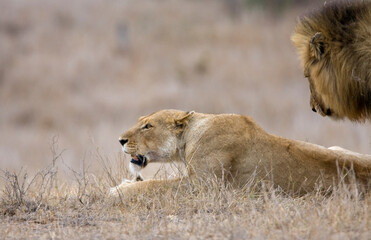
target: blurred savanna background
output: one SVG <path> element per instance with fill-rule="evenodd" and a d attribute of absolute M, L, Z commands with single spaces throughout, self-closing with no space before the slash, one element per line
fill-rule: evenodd
<path fill-rule="evenodd" d="M 236 113 L 252 116 L 267 132 L 286 137 L 307 141 L 326 146 L 338 145 L 361 153 L 371 153 L 371 128 L 368 122 L 362 125 L 343 121 L 336 122 L 313 113 L 309 106 L 309 89 L 294 48 L 289 40 L 298 16 L 323 4 L 323 1 L 265 0 L 204 0 L 200 1 L 154 0 L 149 1 L 113 0 L 108 1 L 92 0 L 81 0 L 72 2 L 43 0 L 6 0 L 0 2 L 0 163 L 2 169 L 16 169 L 22 166 L 32 170 L 51 162 L 51 146 L 56 140 L 58 149 L 63 151 L 63 160 L 68 166 L 79 167 L 83 158 L 89 162 L 96 151 L 110 157 L 116 157 L 120 152 L 118 136 L 136 122 L 139 117 L 164 108 L 171 108 L 209 113 Z"/>
<path fill-rule="evenodd" d="M 308 11 L 323 5 L 323 0 L 85 0 L 68 1 L 48 0 L 0 0 L 0 188 L 0 238 L 43 239 L 122 239 L 126 237 L 144 239 L 368 239 L 370 235 L 370 197 L 346 187 L 324 195 L 317 193 L 300 198 L 292 197 L 268 187 L 262 192 L 256 192 L 252 184 L 241 190 L 227 188 L 214 179 L 186 190 L 158 192 L 149 197 L 139 195 L 119 204 L 113 203 L 107 197 L 108 189 L 129 175 L 125 167 L 129 159 L 122 154 L 118 136 L 135 123 L 139 117 L 161 109 L 171 108 L 209 113 L 232 113 L 250 115 L 267 131 L 273 134 L 314 143 L 328 147 L 336 145 L 363 153 L 371 153 L 371 123 L 356 124 L 345 121 L 333 121 L 312 112 L 309 106 L 309 88 L 290 38 L 298 17 Z M 143 174 L 145 178 L 156 177 L 160 168 L 165 173 L 175 170 L 150 165 Z"/>

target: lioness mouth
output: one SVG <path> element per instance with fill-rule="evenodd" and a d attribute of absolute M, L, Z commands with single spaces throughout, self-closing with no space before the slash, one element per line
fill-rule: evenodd
<path fill-rule="evenodd" d="M 134 164 L 142 167 L 142 168 L 146 166 L 147 164 L 147 158 L 145 156 L 141 155 L 134 155 L 136 156 L 132 156 L 132 158 L 130 162 Z"/>

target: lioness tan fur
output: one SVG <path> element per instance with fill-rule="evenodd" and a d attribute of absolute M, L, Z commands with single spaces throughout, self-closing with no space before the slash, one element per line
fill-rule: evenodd
<path fill-rule="evenodd" d="M 241 187 L 254 177 L 257 181 L 270 180 L 277 186 L 290 193 L 304 193 L 312 191 L 321 186 L 326 189 L 339 182 L 341 172 L 354 176 L 347 171 L 354 172 L 359 185 L 368 188 L 371 174 L 371 156 L 359 154 L 337 147 L 330 149 L 320 146 L 304 142 L 282 138 L 267 133 L 254 122 L 250 117 L 231 114 L 216 115 L 174 110 L 163 110 L 139 119 L 138 123 L 125 133 L 120 136 L 123 151 L 133 157 L 131 164 L 144 167 L 153 162 L 183 162 L 186 166 L 189 178 L 210 178 L 215 176 L 228 182 L 235 187 Z M 171 180 L 149 180 L 133 182 L 125 182 L 118 186 L 111 188 L 111 194 L 116 195 L 120 193 L 126 195 L 146 189 L 155 189 L 162 186 L 175 186 L 179 183 L 179 179 Z"/>
<path fill-rule="evenodd" d="M 311 91 L 310 103 L 312 110 L 324 116 L 329 116 L 335 119 L 347 118 L 353 121 L 363 121 L 371 118 L 371 1 L 338 1 L 326 2 L 324 6 L 320 9 L 304 16 L 299 19 L 295 30 L 291 38 L 300 56 L 304 70 L 304 75 L 309 81 L 310 93 Z"/>

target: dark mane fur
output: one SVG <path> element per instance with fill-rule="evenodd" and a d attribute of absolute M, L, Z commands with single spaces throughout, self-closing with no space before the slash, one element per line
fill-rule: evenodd
<path fill-rule="evenodd" d="M 367 118 L 371 118 L 371 1 L 333 1 L 326 4 L 321 8 L 307 14 L 299 18 L 297 26 L 292 36 L 292 40 L 298 51 L 303 64 L 305 76 L 307 77 L 311 85 L 311 100 L 312 108 L 323 115 L 328 115 L 335 118 L 342 118 L 346 117 L 355 121 L 362 121 Z"/>

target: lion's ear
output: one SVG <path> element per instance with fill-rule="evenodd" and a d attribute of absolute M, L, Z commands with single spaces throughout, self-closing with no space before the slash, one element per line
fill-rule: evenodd
<path fill-rule="evenodd" d="M 184 128 L 188 123 L 188 122 L 191 117 L 195 112 L 193 111 L 188 111 L 190 112 L 186 112 L 185 115 L 180 118 L 176 119 L 175 118 L 175 123 L 176 127 L 180 128 Z"/>
<path fill-rule="evenodd" d="M 318 60 L 320 60 L 325 51 L 324 46 L 324 37 L 321 32 L 317 32 L 312 38 L 310 42 L 310 50 L 313 56 Z"/>

